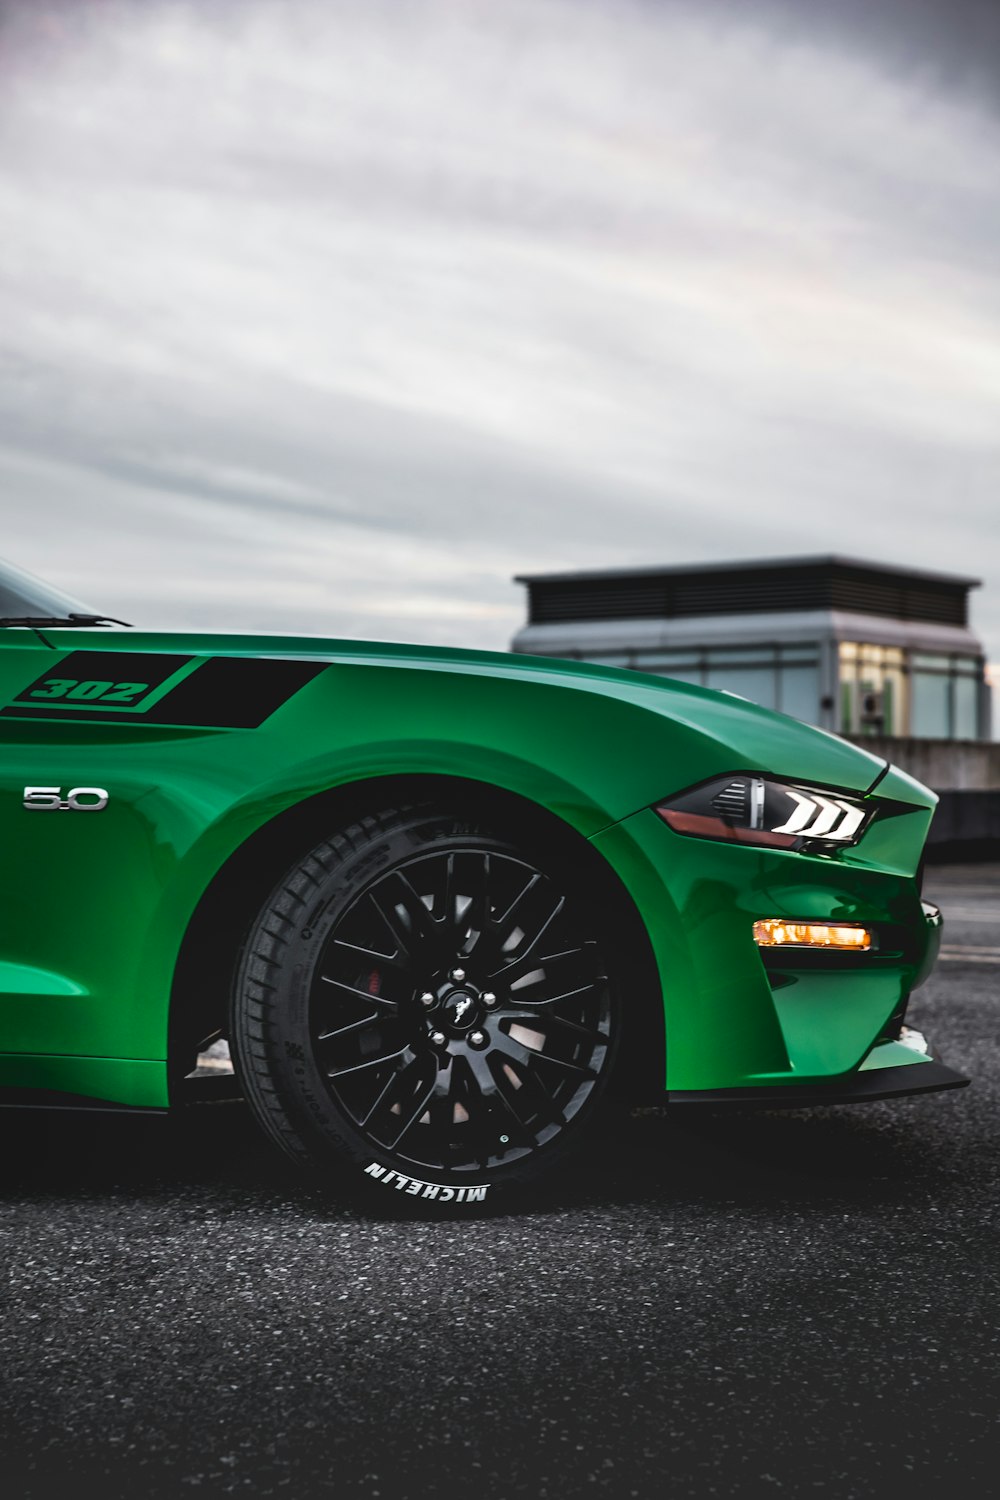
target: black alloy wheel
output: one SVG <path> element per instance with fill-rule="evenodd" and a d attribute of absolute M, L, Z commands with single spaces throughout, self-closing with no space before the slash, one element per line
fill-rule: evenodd
<path fill-rule="evenodd" d="M 298 1159 L 337 1160 L 353 1168 L 360 1185 L 394 1188 L 412 1198 L 445 1203 L 482 1202 L 491 1190 L 526 1184 L 553 1167 L 580 1143 L 604 1089 L 617 1051 L 620 1010 L 601 943 L 599 920 L 569 863 L 503 838 L 470 820 L 424 808 L 385 813 L 329 839 L 286 876 L 262 911 L 248 942 L 236 987 L 231 1038 L 247 1098 L 269 1133 Z"/>

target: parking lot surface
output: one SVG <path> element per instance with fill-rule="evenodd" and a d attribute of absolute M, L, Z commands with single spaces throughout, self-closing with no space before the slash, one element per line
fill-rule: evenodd
<path fill-rule="evenodd" d="M 926 893 L 946 910 L 945 956 L 910 1010 L 946 1062 L 973 1076 L 971 1089 L 918 1099 L 812 1112 L 720 1111 L 679 1120 L 648 1110 L 622 1123 L 576 1176 L 520 1215 L 432 1223 L 370 1218 L 290 1170 L 261 1140 L 240 1104 L 201 1106 L 176 1120 L 0 1111 L 0 1227 L 6 1288 L 0 1337 L 0 1435 L 9 1495 L 179 1496 L 196 1493 L 397 1497 L 615 1496 L 996 1494 L 1000 1445 L 1000 1047 L 1000 866 L 931 869 Z"/>

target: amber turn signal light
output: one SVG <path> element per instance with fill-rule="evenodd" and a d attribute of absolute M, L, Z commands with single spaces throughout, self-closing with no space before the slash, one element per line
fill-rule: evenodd
<path fill-rule="evenodd" d="M 802 923 L 791 922 L 784 919 L 766 919 L 754 922 L 753 933 L 755 942 L 762 947 L 788 946 L 856 951 L 869 951 L 873 945 L 871 930 L 859 925 Z"/>

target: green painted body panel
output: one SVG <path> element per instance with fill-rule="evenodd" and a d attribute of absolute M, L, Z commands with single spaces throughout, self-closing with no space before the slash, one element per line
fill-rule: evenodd
<path fill-rule="evenodd" d="M 662 981 L 666 1023 L 666 1087 L 671 1090 L 702 1090 L 827 1079 L 858 1066 L 900 1002 L 922 975 L 924 955 L 931 940 L 914 877 L 931 810 L 915 806 L 911 812 L 886 820 L 877 843 L 886 863 L 858 856 L 871 834 L 854 850 L 831 856 L 759 849 L 679 836 L 648 808 L 599 835 L 593 841 L 629 886 L 652 940 Z M 773 987 L 752 936 L 753 922 L 766 917 L 903 926 L 914 934 L 914 948 L 905 961 L 878 957 L 868 972 L 797 970 L 791 955 L 783 987 Z"/>
<path fill-rule="evenodd" d="M 9 1053 L 0 1055 L 0 1089 L 39 1090 L 47 1095 L 70 1095 L 87 1100 L 99 1100 L 135 1108 L 166 1108 L 169 1102 L 165 1069 L 162 1061 L 150 1060 Z"/>
<path fill-rule="evenodd" d="M 858 1066 L 917 971 L 916 963 L 884 964 L 857 984 L 815 973 L 773 991 L 750 935 L 756 916 L 833 917 L 923 925 L 914 877 L 935 800 L 931 793 L 854 746 L 737 698 L 613 669 L 496 654 L 280 637 L 168 635 L 76 629 L 0 633 L 0 829 L 6 868 L 0 924 L 0 1085 L 91 1092 L 127 1103 L 165 1103 L 170 987 L 184 934 L 211 880 L 247 839 L 283 811 L 329 788 L 389 775 L 443 774 L 500 787 L 548 810 L 594 843 L 627 887 L 647 926 L 662 980 L 667 1034 L 666 1081 L 671 1088 L 715 1088 L 828 1075 Z M 17 717 L 13 700 L 77 651 L 315 662 L 322 670 L 256 727 L 153 723 L 135 709 L 101 723 L 85 705 L 44 706 L 51 717 Z M 910 809 L 875 822 L 857 847 L 824 857 L 738 847 L 675 835 L 650 805 L 710 776 L 754 770 L 801 782 L 893 798 Z M 22 802 L 27 787 L 105 787 L 110 805 L 101 812 L 28 812 Z"/>

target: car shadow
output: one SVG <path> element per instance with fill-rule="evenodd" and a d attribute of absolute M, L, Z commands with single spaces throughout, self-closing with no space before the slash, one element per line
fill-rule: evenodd
<path fill-rule="evenodd" d="M 741 1109 L 640 1109 L 607 1122 L 575 1163 L 513 1203 L 476 1205 L 475 1216 L 540 1214 L 601 1206 L 658 1208 L 667 1213 L 680 1204 L 779 1204 L 856 1207 L 875 1202 L 937 1200 L 959 1167 L 941 1147 L 940 1111 L 953 1101 L 908 1101 L 909 1106 L 877 1104 L 796 1112 Z M 290 1163 L 263 1138 L 242 1101 L 191 1105 L 170 1116 L 14 1109 L 0 1109 L 0 1201 L 101 1199 L 130 1194 L 139 1199 L 204 1198 L 237 1210 L 282 1201 L 320 1218 L 443 1218 L 441 1209 L 395 1193 L 360 1207 L 341 1190 Z M 468 1220 L 469 1208 L 455 1210 L 454 1219 Z"/>

